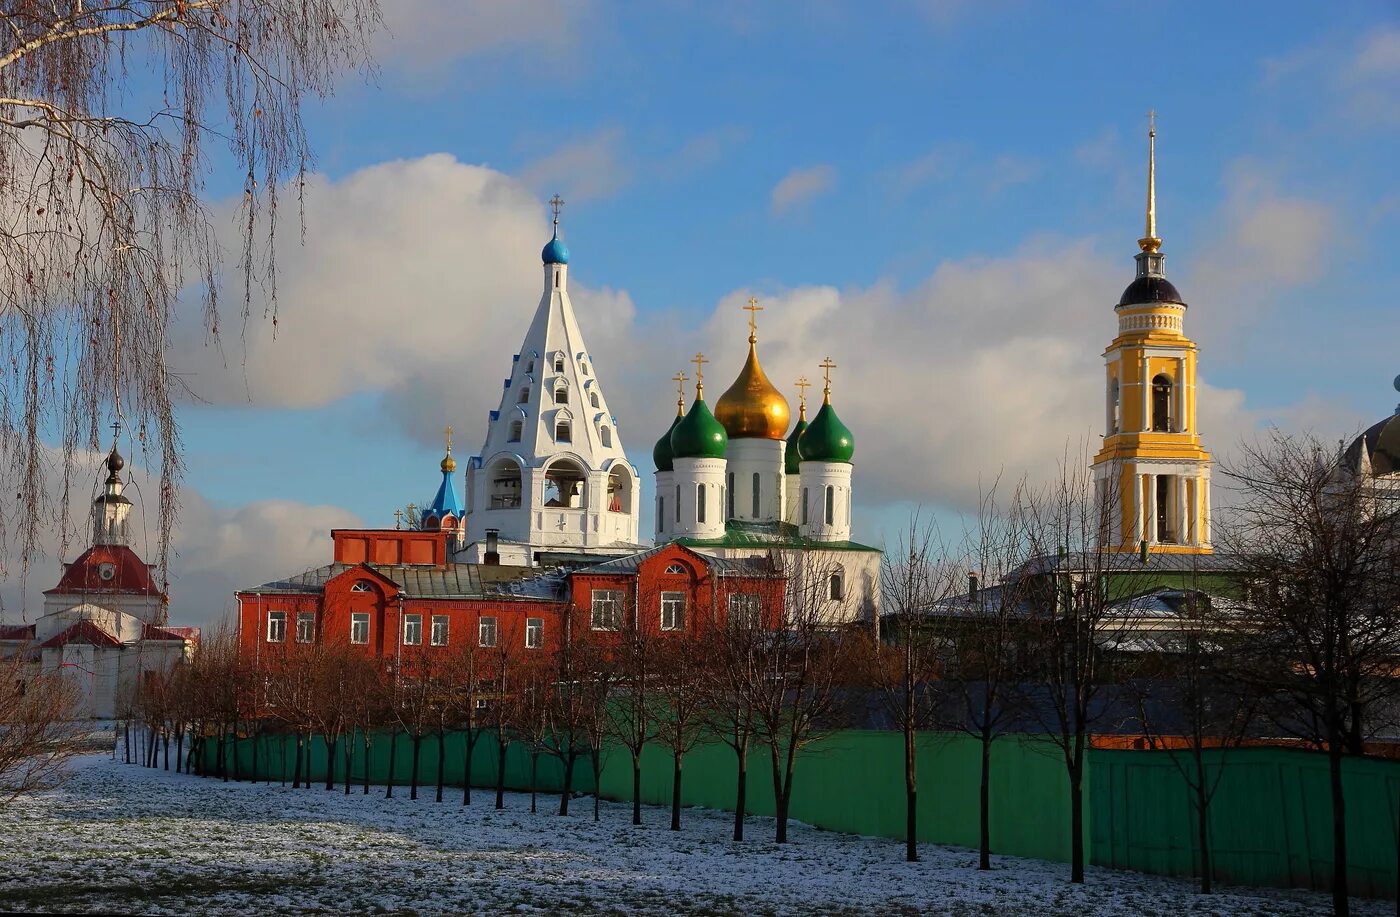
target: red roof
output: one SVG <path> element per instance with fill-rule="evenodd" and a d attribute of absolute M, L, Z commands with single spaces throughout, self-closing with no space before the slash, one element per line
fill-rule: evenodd
<path fill-rule="evenodd" d="M 197 642 L 200 634 L 200 629 L 196 627 L 166 627 L 158 626 L 147 623 L 143 627 L 142 640 L 182 641 L 189 639 Z"/>
<path fill-rule="evenodd" d="M 80 620 L 42 643 L 41 648 L 54 648 L 61 647 L 69 643 L 84 643 L 104 647 L 122 647 L 121 642 L 89 620 Z"/>
<path fill-rule="evenodd" d="M 123 545 L 98 545 L 90 548 L 68 565 L 57 586 L 44 594 L 82 594 L 95 593 L 118 594 L 161 595 L 161 591 L 152 580 L 151 573 L 152 567 L 144 563 L 132 549 Z M 109 577 L 103 578 L 104 566 L 108 573 Z"/>
<path fill-rule="evenodd" d="M 32 640 L 35 635 L 36 628 L 34 624 L 0 625 L 0 641 L 23 641 Z"/>

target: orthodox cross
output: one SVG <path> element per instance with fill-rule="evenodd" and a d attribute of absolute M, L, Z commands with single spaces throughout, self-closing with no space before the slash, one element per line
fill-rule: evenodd
<path fill-rule="evenodd" d="M 696 374 L 697 393 L 703 392 L 703 364 L 710 361 L 702 355 L 704 354 L 698 352 L 691 360 L 696 366 L 697 376 Z"/>
<path fill-rule="evenodd" d="M 805 390 L 812 385 L 804 375 L 798 378 L 795 384 L 799 389 L 800 409 L 805 411 Z"/>
<path fill-rule="evenodd" d="M 684 383 L 690 379 L 683 370 L 672 377 L 672 381 L 677 383 L 678 403 L 678 409 L 683 408 L 684 402 Z"/>
<path fill-rule="evenodd" d="M 829 401 L 830 390 L 830 378 L 831 370 L 838 367 L 828 355 L 818 366 L 823 369 L 825 382 L 824 389 L 824 399 Z"/>
<path fill-rule="evenodd" d="M 556 228 L 559 223 L 559 215 L 565 202 L 557 193 L 551 199 L 549 203 L 553 212 L 553 223 Z"/>
<path fill-rule="evenodd" d="M 397 509 L 393 512 L 396 520 L 395 530 L 400 530 L 404 514 L 402 509 Z"/>
<path fill-rule="evenodd" d="M 446 450 L 450 455 L 452 448 L 452 440 L 453 428 L 449 425 L 444 428 L 444 430 L 446 445 Z"/>
<path fill-rule="evenodd" d="M 121 425 L 119 420 L 114 420 L 111 426 L 113 433 L 113 439 L 114 445 L 118 438 L 121 426 Z"/>
<path fill-rule="evenodd" d="M 749 340 L 751 344 L 756 342 L 756 312 L 763 311 L 764 307 L 760 306 L 756 298 L 751 296 L 748 300 L 747 305 L 740 307 L 750 313 L 748 321 L 750 334 Z"/>

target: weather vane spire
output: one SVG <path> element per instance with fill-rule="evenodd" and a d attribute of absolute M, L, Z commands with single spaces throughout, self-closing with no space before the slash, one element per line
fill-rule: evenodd
<path fill-rule="evenodd" d="M 759 305 L 756 297 L 751 296 L 748 300 L 747 304 L 740 307 L 749 312 L 748 325 L 749 323 L 749 344 L 756 344 L 756 315 L 758 311 L 763 311 L 764 307 Z"/>
<path fill-rule="evenodd" d="M 1161 239 L 1157 236 L 1155 184 L 1155 109 L 1149 112 L 1149 155 L 1147 189 L 1145 236 L 1139 240 L 1140 248 L 1145 252 L 1155 253 L 1161 247 Z"/>

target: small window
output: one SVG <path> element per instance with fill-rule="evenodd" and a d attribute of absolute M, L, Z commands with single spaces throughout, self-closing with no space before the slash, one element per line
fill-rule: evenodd
<path fill-rule="evenodd" d="M 842 572 L 838 570 L 830 574 L 829 581 L 829 599 L 839 601 L 845 598 L 843 576 Z"/>
<path fill-rule="evenodd" d="M 373 586 L 368 580 L 359 580 L 352 585 L 351 592 L 358 593 L 369 593 L 373 591 Z"/>
<path fill-rule="evenodd" d="M 556 423 L 555 432 L 555 440 L 559 443 L 572 443 L 571 430 L 571 424 L 567 421 L 560 421 Z"/>
<path fill-rule="evenodd" d="M 687 573 L 686 567 L 678 563 L 672 563 L 666 567 L 664 573 L 672 575 L 683 575 Z"/>
<path fill-rule="evenodd" d="M 532 358 L 527 361 L 525 372 L 528 374 L 534 372 L 535 366 L 535 362 L 533 358 Z"/>
<path fill-rule="evenodd" d="M 404 618 L 403 631 L 403 640 L 405 645 L 419 645 L 422 641 L 422 614 L 406 614 Z"/>
<path fill-rule="evenodd" d="M 735 473 L 730 471 L 727 475 L 727 497 L 725 501 L 726 511 L 727 517 L 731 519 L 735 518 L 734 496 L 735 492 Z"/>
<path fill-rule="evenodd" d="M 801 513 L 801 525 L 808 525 L 808 503 L 809 495 L 807 486 L 802 488 Z"/>
<path fill-rule="evenodd" d="M 584 375 L 588 375 L 590 370 L 586 361 L 581 359 L 579 364 L 580 372 Z"/>
<path fill-rule="evenodd" d="M 681 520 L 681 498 L 682 494 L 681 489 L 681 485 L 677 484 L 675 488 L 675 506 L 674 519 L 675 523 L 679 524 Z"/>
<path fill-rule="evenodd" d="M 563 356 L 556 356 L 554 362 L 554 371 L 557 373 L 562 373 L 565 368 L 565 360 Z"/>
<path fill-rule="evenodd" d="M 657 500 L 657 520 L 660 531 L 664 532 L 666 523 L 666 507 L 664 495 L 658 495 Z"/>
<path fill-rule="evenodd" d="M 731 626 L 740 627 L 756 627 L 760 621 L 760 596 L 755 593 L 736 593 L 728 596 L 728 622 Z"/>
<path fill-rule="evenodd" d="M 517 403 L 522 404 L 528 403 L 530 398 L 530 388 L 528 385 L 521 388 L 518 396 Z"/>
<path fill-rule="evenodd" d="M 696 515 L 697 523 L 702 524 L 706 523 L 706 488 L 704 484 L 698 484 L 696 492 Z"/>
<path fill-rule="evenodd" d="M 479 645 L 483 647 L 495 647 L 497 644 L 497 619 L 493 616 L 482 616 L 479 621 Z"/>
<path fill-rule="evenodd" d="M 542 647 L 542 641 L 544 622 L 543 618 L 527 618 L 526 622 L 525 637 L 525 645 L 527 649 L 537 649 Z"/>
<path fill-rule="evenodd" d="M 1158 374 L 1152 381 L 1152 431 L 1157 432 L 1173 432 L 1172 402 L 1173 386 L 1172 380 L 1164 374 Z"/>
<path fill-rule="evenodd" d="M 519 442 L 523 434 L 523 420 L 515 420 L 511 422 L 509 429 L 509 442 Z"/>
<path fill-rule="evenodd" d="M 752 515 L 754 519 L 758 519 L 760 515 L 761 493 L 761 476 L 759 472 L 752 473 Z"/>
<path fill-rule="evenodd" d="M 622 621 L 623 592 L 619 590 L 594 589 L 591 593 L 591 625 L 593 630 L 616 631 L 621 629 Z"/>
<path fill-rule="evenodd" d="M 444 646 L 448 645 L 449 639 L 449 617 L 446 615 L 433 615 L 431 619 L 431 633 L 430 638 L 432 646 Z"/>
<path fill-rule="evenodd" d="M 835 489 L 832 485 L 825 488 L 825 507 L 824 512 L 825 524 L 828 526 L 834 525 L 835 517 Z"/>
<path fill-rule="evenodd" d="M 569 400 L 567 387 L 562 385 L 555 388 L 554 399 L 556 404 L 568 404 Z"/>
<path fill-rule="evenodd" d="M 610 428 L 604 425 L 600 430 L 600 435 L 601 445 L 607 448 L 611 448 L 612 444 L 612 438 Z"/>
<path fill-rule="evenodd" d="M 590 403 L 593 408 L 600 408 L 600 400 L 596 391 L 590 393 L 589 397 L 590 399 Z"/>
<path fill-rule="evenodd" d="M 314 612 L 298 612 L 297 617 L 296 642 L 301 643 L 310 643 L 314 641 L 315 616 Z"/>
<path fill-rule="evenodd" d="M 685 615 L 686 593 L 666 591 L 661 593 L 660 605 L 661 625 L 661 630 L 683 630 L 685 626 Z"/>
<path fill-rule="evenodd" d="M 370 621 L 370 615 L 366 613 L 352 613 L 351 618 L 350 640 L 351 644 L 365 644 L 369 643 Z"/>
<path fill-rule="evenodd" d="M 267 641 L 277 643 L 284 642 L 286 634 L 286 611 L 269 611 L 267 619 Z"/>

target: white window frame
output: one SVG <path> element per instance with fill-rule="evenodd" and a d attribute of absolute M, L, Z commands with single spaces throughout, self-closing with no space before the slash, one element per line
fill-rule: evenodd
<path fill-rule="evenodd" d="M 403 645 L 421 645 L 423 634 L 423 617 L 421 613 L 404 614 L 403 625 Z"/>
<path fill-rule="evenodd" d="M 350 643 L 355 644 L 368 644 L 370 636 L 370 614 L 366 612 L 356 612 L 351 614 L 350 629 Z M 357 632 L 360 632 L 357 640 Z"/>
<path fill-rule="evenodd" d="M 604 589 L 592 589 L 591 594 L 591 629 L 601 631 L 620 631 L 622 624 L 622 611 L 625 598 L 624 590 Z"/>
<path fill-rule="evenodd" d="M 496 616 L 480 616 L 478 623 L 478 645 L 482 647 L 493 648 L 497 646 L 498 640 L 498 621 Z"/>
<path fill-rule="evenodd" d="M 283 610 L 268 610 L 267 615 L 266 640 L 271 643 L 283 643 L 286 639 L 287 612 Z"/>
<path fill-rule="evenodd" d="M 448 646 L 450 635 L 450 617 L 446 615 L 431 615 L 430 645 L 437 646 Z"/>
<path fill-rule="evenodd" d="M 525 638 L 525 647 L 528 649 L 538 649 L 542 647 L 543 643 L 543 637 L 544 619 L 535 617 L 526 619 Z"/>
<path fill-rule="evenodd" d="M 663 631 L 680 631 L 685 629 L 686 621 L 686 602 L 687 594 L 682 591 L 662 591 L 660 597 L 660 626 Z"/>
<path fill-rule="evenodd" d="M 366 580 L 357 580 L 352 586 L 350 591 L 356 593 L 370 593 L 372 590 L 371 584 Z"/>
<path fill-rule="evenodd" d="M 296 617 L 296 643 L 312 643 L 315 639 L 315 612 L 299 611 Z M 302 630 L 305 624 L 305 632 Z"/>

